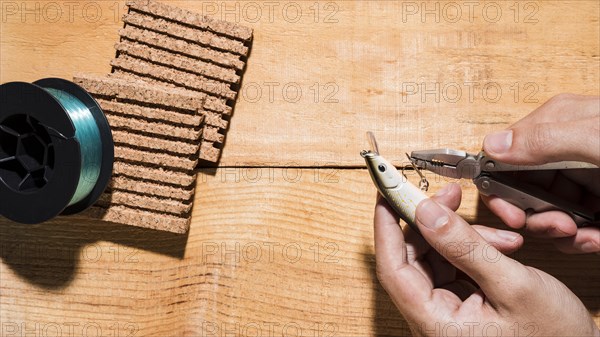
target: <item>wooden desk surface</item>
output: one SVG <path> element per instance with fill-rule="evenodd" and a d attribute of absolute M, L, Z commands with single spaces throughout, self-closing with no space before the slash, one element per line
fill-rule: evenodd
<path fill-rule="evenodd" d="M 597 1 L 457 2 L 332 1 L 328 2 L 296 1 L 250 2 L 172 1 L 179 6 L 255 28 L 253 46 L 219 168 L 201 170 L 189 236 L 181 236 L 110 224 L 63 220 L 28 227 L 0 220 L 0 335 L 200 336 L 251 335 L 351 336 L 408 334 L 409 329 L 375 278 L 371 214 L 376 193 L 357 153 L 366 146 L 365 131 L 374 130 L 386 155 L 400 164 L 406 151 L 447 146 L 477 151 L 485 133 L 506 127 L 554 95 L 563 92 L 600 94 L 600 5 Z M 58 2 L 1 0 L 0 82 L 29 81 L 52 76 L 71 78 L 76 72 L 107 73 L 125 2 L 108 1 Z M 600 325 L 600 255 L 570 256 L 557 253 L 549 243 L 527 238 L 524 250 L 514 254 L 518 260 L 545 270 L 567 284 L 581 299 Z M 502 226 L 478 200 L 475 188 L 463 181 L 465 198 L 459 212 L 471 222 Z M 444 179 L 434 179 L 431 193 L 443 185 Z"/>

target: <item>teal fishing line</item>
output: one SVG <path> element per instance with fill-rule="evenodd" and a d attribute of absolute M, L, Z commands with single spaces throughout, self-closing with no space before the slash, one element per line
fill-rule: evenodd
<path fill-rule="evenodd" d="M 114 143 L 108 121 L 99 104 L 84 88 L 68 80 L 57 78 L 43 78 L 32 83 L 22 82 L 9 82 L 0 85 L 0 215 L 20 223 L 37 224 L 50 220 L 60 215 L 73 215 L 84 211 L 96 203 L 107 188 L 113 173 L 114 153 Z"/>
<path fill-rule="evenodd" d="M 45 90 L 58 100 L 67 112 L 75 127 L 75 137 L 80 146 L 81 156 L 81 170 L 78 183 L 77 188 L 68 206 L 75 204 L 89 195 L 94 188 L 100 175 L 102 160 L 102 145 L 100 131 L 90 110 L 78 99 L 74 96 L 66 92 L 51 88 L 45 88 Z"/>

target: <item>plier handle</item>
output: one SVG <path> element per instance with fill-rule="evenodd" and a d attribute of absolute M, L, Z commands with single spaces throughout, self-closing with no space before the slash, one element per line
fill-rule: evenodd
<path fill-rule="evenodd" d="M 595 165 L 582 162 L 566 161 L 537 165 L 513 165 L 497 161 L 486 156 L 484 152 L 474 155 L 464 151 L 449 149 L 439 149 L 435 150 L 413 151 L 410 156 L 412 163 L 418 167 L 447 177 L 458 179 L 472 179 L 477 188 L 482 195 L 495 195 L 509 202 L 526 211 L 541 212 L 553 210 L 560 210 L 570 215 L 579 227 L 590 225 L 600 225 L 600 212 L 586 208 L 576 203 L 559 197 L 539 187 L 517 179 L 514 173 L 520 171 L 563 170 L 581 169 L 586 170 L 594 170 L 592 174 L 600 174 L 600 169 Z"/>

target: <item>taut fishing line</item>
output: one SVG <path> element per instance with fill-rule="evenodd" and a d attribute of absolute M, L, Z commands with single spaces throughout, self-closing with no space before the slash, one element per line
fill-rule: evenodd
<path fill-rule="evenodd" d="M 114 157 L 114 147 L 109 125 L 97 102 L 82 88 L 69 81 L 53 78 L 37 81 L 33 83 L 15 82 L 0 85 L 0 214 L 15 221 L 25 223 L 38 223 L 51 219 L 60 214 L 66 215 L 80 212 L 93 204 L 105 189 L 111 176 Z"/>

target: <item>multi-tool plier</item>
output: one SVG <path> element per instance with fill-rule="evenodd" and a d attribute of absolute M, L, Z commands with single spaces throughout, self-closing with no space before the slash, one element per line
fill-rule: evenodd
<path fill-rule="evenodd" d="M 473 155 L 462 151 L 449 149 L 413 151 L 410 156 L 411 163 L 418 167 L 446 177 L 458 179 L 465 178 L 472 179 L 480 193 L 487 196 L 495 195 L 526 211 L 541 212 L 553 210 L 560 210 L 570 215 L 579 227 L 589 225 L 600 225 L 600 212 L 584 208 L 583 206 L 568 200 L 563 199 L 539 187 L 518 178 L 518 171 L 549 170 L 570 170 L 574 169 L 591 170 L 592 176 L 600 173 L 600 169 L 596 166 L 589 163 L 566 161 L 533 166 L 507 164 L 492 159 L 483 152 Z"/>

